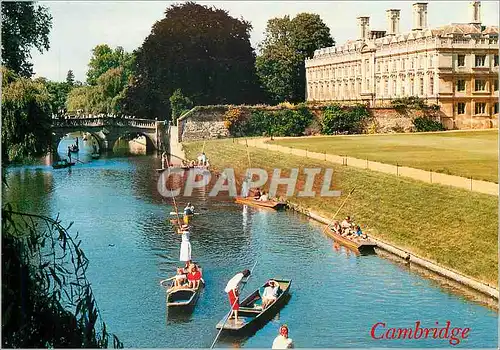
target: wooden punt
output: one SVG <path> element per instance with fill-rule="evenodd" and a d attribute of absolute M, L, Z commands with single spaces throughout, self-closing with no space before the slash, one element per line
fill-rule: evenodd
<path fill-rule="evenodd" d="M 55 169 L 65 168 L 76 165 L 75 164 L 75 162 L 68 162 L 67 160 L 63 160 L 52 164 L 52 167 Z"/>
<path fill-rule="evenodd" d="M 272 208 L 270 209 L 280 210 L 285 208 L 287 203 L 274 201 L 272 200 L 266 201 L 262 201 L 256 200 L 252 198 L 236 197 L 235 202 L 237 203 L 249 205 L 259 207 Z"/>
<path fill-rule="evenodd" d="M 286 303 L 290 297 L 289 292 L 292 280 L 284 279 L 271 279 L 279 283 L 281 292 L 276 300 L 264 310 L 262 310 L 261 303 L 262 301 L 261 296 L 267 283 L 252 293 L 241 302 L 238 314 L 238 323 L 233 318 L 229 319 L 224 323 L 224 322 L 228 316 L 227 314 L 216 326 L 217 329 L 222 329 L 231 333 L 241 333 L 253 331 L 262 326 L 274 317 Z"/>
<path fill-rule="evenodd" d="M 98 153 L 92 153 L 91 155 L 92 159 L 98 159 L 100 158 L 100 154 Z"/>
<path fill-rule="evenodd" d="M 167 307 L 187 308 L 194 307 L 204 286 L 204 282 L 202 278 L 198 287 L 199 288 L 194 289 L 186 287 L 179 287 L 171 290 L 169 289 L 174 287 L 174 281 L 172 281 L 167 292 Z M 202 269 L 199 270 L 202 272 Z"/>
<path fill-rule="evenodd" d="M 374 248 L 378 245 L 369 239 L 351 239 L 343 236 L 335 232 L 328 226 L 326 233 L 337 242 L 345 246 L 362 254 L 370 254 L 375 253 Z"/>

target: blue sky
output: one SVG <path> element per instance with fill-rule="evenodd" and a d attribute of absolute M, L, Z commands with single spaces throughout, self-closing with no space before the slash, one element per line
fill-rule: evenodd
<path fill-rule="evenodd" d="M 53 17 L 53 26 L 50 36 L 50 50 L 42 54 L 33 51 L 33 60 L 36 76 L 43 76 L 53 80 L 64 80 L 68 70 L 72 68 L 77 79 L 84 82 L 92 48 L 99 44 L 106 43 L 112 47 L 122 46 L 129 52 L 140 46 L 155 22 L 162 19 L 165 8 L 176 2 L 166 1 L 145 1 L 141 2 L 129 1 L 120 2 L 102 1 L 88 1 L 84 2 L 56 1 L 49 2 L 39 1 L 48 8 Z M 412 2 L 408 1 L 232 1 L 200 2 L 204 5 L 211 5 L 227 10 L 232 17 L 243 17 L 254 25 L 251 40 L 254 48 L 262 40 L 267 20 L 273 17 L 288 15 L 293 16 L 301 12 L 310 12 L 319 14 L 328 26 L 338 45 L 357 37 L 356 16 L 370 16 L 370 29 L 386 30 L 387 26 L 385 16 L 385 9 L 396 8 L 401 9 L 400 31 L 407 31 L 411 29 L 412 21 Z M 468 1 L 428 1 L 428 25 L 434 27 L 451 23 L 465 23 L 469 22 Z M 494 1 L 481 1 L 482 23 L 488 25 L 498 25 L 499 3 Z"/>

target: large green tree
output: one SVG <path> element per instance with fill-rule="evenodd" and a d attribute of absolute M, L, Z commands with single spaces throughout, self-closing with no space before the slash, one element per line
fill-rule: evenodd
<path fill-rule="evenodd" d="M 66 106 L 68 111 L 73 111 L 82 110 L 89 113 L 121 113 L 122 109 L 122 101 L 125 95 L 125 90 L 127 86 L 132 79 L 132 71 L 134 59 L 134 54 L 126 52 L 120 46 L 113 50 L 106 44 L 96 46 L 92 51 L 93 55 L 89 63 L 89 69 L 87 73 L 87 85 L 83 86 L 78 86 L 71 90 L 68 95 L 66 101 Z M 68 73 L 67 81 L 71 79 L 69 72 Z"/>
<path fill-rule="evenodd" d="M 28 78 L 19 77 L 14 73 L 2 67 L 2 104 L 1 108 L 2 114 L 2 160 L 5 162 L 22 160 L 22 159 L 44 155 L 50 149 L 52 133 L 51 132 L 51 112 L 50 95 L 42 81 L 34 81 Z"/>
<path fill-rule="evenodd" d="M 33 66 L 30 61 L 31 57 L 31 52 L 34 48 L 41 52 L 49 49 L 49 35 L 52 25 L 52 17 L 46 7 L 38 5 L 33 2 L 22 2 L 2 2 L 1 6 L 2 22 L 1 30 L 2 40 L 2 64 L 16 73 L 25 77 L 30 77 L 33 73 Z"/>
<path fill-rule="evenodd" d="M 233 18 L 224 10 L 200 5 L 193 2 L 171 5 L 165 12 L 165 17 L 154 24 L 151 33 L 137 51 L 135 78 L 132 85 L 128 88 L 125 107 L 131 113 L 151 118 L 156 117 L 164 118 L 169 117 L 170 105 L 169 97 L 178 89 L 191 98 L 194 104 L 243 103 L 254 103 L 260 99 L 260 89 L 255 71 L 255 54 L 250 42 L 251 24 L 245 20 Z"/>
<path fill-rule="evenodd" d="M 114 50 L 106 44 L 98 45 L 92 50 L 93 54 L 88 65 L 89 68 L 87 72 L 87 83 L 90 85 L 97 85 L 99 77 L 111 69 L 122 67 L 127 76 L 131 76 L 134 59 L 134 55 L 125 51 L 121 46 L 116 47 Z"/>
<path fill-rule="evenodd" d="M 300 13 L 292 19 L 288 16 L 268 20 L 263 41 L 260 45 L 260 54 L 257 58 L 256 63 L 257 73 L 262 84 L 274 102 L 280 102 L 284 101 L 295 102 L 305 101 L 305 71 L 304 60 L 313 56 L 315 50 L 324 47 L 333 46 L 335 42 L 330 34 L 330 30 L 317 14 L 305 13 Z"/>

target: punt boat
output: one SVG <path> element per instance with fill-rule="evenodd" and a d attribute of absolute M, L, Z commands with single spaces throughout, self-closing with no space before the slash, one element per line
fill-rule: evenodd
<path fill-rule="evenodd" d="M 236 197 L 235 202 L 237 203 L 249 205 L 251 206 L 262 207 L 278 210 L 284 209 L 286 207 L 286 203 L 282 202 L 272 201 L 274 200 L 262 201 L 256 200 L 252 198 L 248 197 Z"/>
<path fill-rule="evenodd" d="M 329 226 L 326 233 L 337 242 L 349 248 L 362 254 L 371 254 L 375 253 L 374 247 L 377 247 L 377 244 L 368 238 L 368 239 L 351 238 L 345 237 L 333 231 Z"/>
<path fill-rule="evenodd" d="M 92 153 L 91 155 L 92 159 L 98 159 L 100 158 L 100 154 L 98 153 Z"/>
<path fill-rule="evenodd" d="M 68 168 L 66 167 L 74 166 L 75 164 L 75 162 L 69 162 L 66 160 L 62 160 L 57 162 L 56 162 L 52 164 L 53 169 Z"/>
<path fill-rule="evenodd" d="M 174 280 L 172 280 L 169 286 L 164 284 L 165 280 L 161 282 L 162 286 L 170 288 L 167 291 L 167 307 L 186 308 L 190 308 L 194 307 L 204 286 L 204 282 L 202 278 L 199 284 L 198 288 L 194 289 L 186 287 L 178 287 L 174 288 Z M 201 273 L 203 269 L 199 269 Z"/>
<path fill-rule="evenodd" d="M 261 308 L 262 300 L 261 296 L 267 284 L 267 282 L 244 299 L 240 304 L 238 312 L 238 323 L 233 318 L 229 319 L 224 323 L 224 322 L 228 316 L 227 314 L 216 326 L 217 329 L 222 329 L 231 333 L 241 333 L 250 332 L 256 330 L 265 324 L 274 317 L 290 298 L 289 290 L 292 282 L 292 280 L 286 279 L 271 279 L 279 283 L 280 288 L 280 292 L 277 299 L 269 306 L 264 310 Z"/>

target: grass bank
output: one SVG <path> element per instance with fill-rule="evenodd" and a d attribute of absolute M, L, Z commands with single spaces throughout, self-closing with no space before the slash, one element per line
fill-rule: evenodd
<path fill-rule="evenodd" d="M 332 188 L 343 191 L 342 197 L 300 197 L 289 198 L 296 203 L 317 212 L 322 216 L 329 217 L 336 211 L 350 189 L 356 187 L 356 190 L 339 214 L 339 217 L 350 215 L 365 229 L 382 239 L 421 256 L 485 282 L 496 285 L 498 278 L 498 262 L 497 197 L 437 185 L 433 185 L 368 170 L 339 166 L 328 163 L 256 148 L 249 148 L 252 167 L 264 168 L 271 173 L 274 168 L 284 169 L 313 167 L 334 168 Z M 219 170 L 229 167 L 235 169 L 236 175 L 242 178 L 243 173 L 248 167 L 247 148 L 230 140 L 216 140 L 205 143 L 205 150 L 213 166 Z M 203 147 L 202 141 L 184 144 L 187 157 L 193 159 Z M 301 169 L 298 182 L 305 180 Z M 314 188 L 321 186 L 317 181 Z"/>
<path fill-rule="evenodd" d="M 427 170 L 466 177 L 498 183 L 498 130 L 489 130 L 485 131 L 455 132 L 441 132 L 437 133 L 413 134 L 360 135 L 350 136 L 329 136 L 281 139 L 272 142 L 280 145 L 323 153 L 341 155 L 381 162 L 395 165 L 397 164 Z"/>

